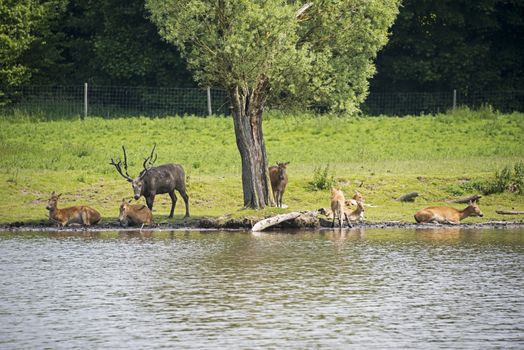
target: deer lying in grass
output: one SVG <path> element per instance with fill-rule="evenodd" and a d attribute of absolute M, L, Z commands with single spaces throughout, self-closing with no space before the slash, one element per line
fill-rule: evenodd
<path fill-rule="evenodd" d="M 362 201 L 357 201 L 357 208 L 349 213 L 345 213 L 348 224 L 352 221 L 357 221 L 361 223 L 364 219 L 364 205 Z M 350 226 L 351 228 L 351 223 Z"/>
<path fill-rule="evenodd" d="M 355 191 L 355 193 L 351 199 L 345 201 L 345 205 L 348 206 L 357 206 L 357 203 L 360 202 L 364 203 L 364 199 L 361 193 L 357 191 Z"/>
<path fill-rule="evenodd" d="M 142 204 L 136 204 L 132 205 L 125 201 L 123 198 L 120 206 L 119 221 L 122 227 L 126 227 L 129 225 L 133 226 L 137 226 L 150 225 L 153 223 L 152 218 L 152 213 L 150 209 L 146 206 Z"/>
<path fill-rule="evenodd" d="M 333 214 L 332 227 L 336 226 L 335 225 L 335 219 L 338 218 L 339 220 L 339 225 L 341 229 L 343 226 L 343 221 L 345 217 L 348 222 L 348 225 L 351 226 L 344 211 L 345 211 L 345 199 L 344 195 L 342 191 L 335 188 L 331 188 L 331 209 Z"/>
<path fill-rule="evenodd" d="M 58 199 L 60 198 L 61 194 L 57 194 L 53 191 L 46 207 L 49 212 L 49 217 L 52 221 L 56 222 L 64 227 L 65 225 L 74 224 L 78 224 L 88 226 L 96 224 L 101 220 L 101 216 L 97 210 L 87 206 L 76 206 L 60 209 L 57 208 Z"/>
<path fill-rule="evenodd" d="M 269 169 L 269 173 L 272 190 L 275 203 L 277 207 L 283 207 L 282 201 L 283 195 L 288 182 L 288 177 L 286 173 L 286 168 L 289 162 L 284 163 L 279 163 L 275 166 L 271 166 Z"/>
<path fill-rule="evenodd" d="M 468 206 L 465 209 L 461 210 L 445 206 L 439 206 L 429 207 L 418 211 L 414 216 L 417 223 L 430 223 L 453 224 L 459 224 L 460 220 L 470 216 L 482 217 L 483 215 L 477 203 L 470 201 Z"/>

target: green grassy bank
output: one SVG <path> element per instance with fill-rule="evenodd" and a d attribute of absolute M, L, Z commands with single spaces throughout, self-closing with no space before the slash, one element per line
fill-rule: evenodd
<path fill-rule="evenodd" d="M 499 114 L 488 109 L 479 111 L 458 110 L 450 114 L 415 117 L 371 117 L 367 118 L 326 116 L 267 114 L 263 123 L 269 162 L 288 161 L 289 184 L 283 201 L 290 207 L 285 210 L 272 208 L 257 212 L 241 209 L 242 200 L 240 159 L 236 146 L 231 118 L 172 117 L 159 119 L 139 118 L 107 119 L 91 117 L 84 121 L 74 120 L 39 121 L 27 117 L 19 118 L 0 117 L 0 223 L 19 221 L 39 221 L 48 217 L 45 207 L 49 194 L 53 191 L 64 193 L 58 207 L 84 204 L 96 207 L 109 222 L 117 216 L 120 199 L 132 195 L 131 187 L 109 164 L 110 157 L 121 157 L 121 145 L 126 144 L 130 175 L 135 176 L 141 170 L 143 158 L 148 155 L 153 144 L 157 144 L 158 164 L 173 162 L 182 164 L 187 173 L 192 217 L 218 216 L 229 214 L 236 216 L 261 216 L 276 212 L 313 209 L 329 206 L 329 190 L 314 191 L 309 188 L 315 169 L 329 167 L 329 174 L 347 194 L 358 190 L 365 196 L 366 202 L 378 206 L 367 209 L 366 216 L 370 221 L 390 220 L 413 221 L 413 213 L 421 207 L 443 203 L 444 199 L 471 194 L 476 191 L 466 185 L 471 182 L 488 180 L 503 167 L 524 160 L 524 114 Z M 484 221 L 503 218 L 494 212 L 498 209 L 524 210 L 524 196 L 507 192 L 483 197 L 480 203 L 486 217 L 467 221 Z M 156 199 L 154 213 L 156 221 L 163 222 L 169 212 L 170 200 L 168 195 L 160 195 Z M 400 203 L 392 199 L 411 191 L 421 193 L 415 203 Z M 183 202 L 179 199 L 175 220 L 180 220 L 183 213 Z"/>

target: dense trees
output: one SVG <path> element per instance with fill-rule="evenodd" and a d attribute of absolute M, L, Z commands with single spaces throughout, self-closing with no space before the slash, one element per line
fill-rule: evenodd
<path fill-rule="evenodd" d="M 195 86 L 194 82 L 176 48 L 161 39 L 144 6 L 145 0 L 0 0 L 0 103 L 7 100 L 6 94 L 22 84 L 79 84 L 85 81 L 99 84 L 128 85 Z M 524 89 L 524 47 L 521 43 L 524 36 L 524 2 L 517 0 L 445 0 L 441 1 L 421 0 L 405 0 L 393 28 L 390 41 L 377 58 L 377 74 L 371 81 L 371 91 L 429 91 L 459 89 L 463 91 Z M 334 90 L 323 85 L 301 93 L 316 106 L 332 105 Z M 356 46 L 347 49 L 339 59 L 341 65 L 357 65 L 360 56 L 354 54 L 368 47 Z M 302 86 L 297 82 L 289 84 L 280 95 L 271 96 L 273 102 L 280 102 L 283 97 L 289 104 L 291 96 L 298 96 Z M 333 40 L 347 40 L 349 34 L 341 28 Z M 315 20 L 319 22 L 331 18 L 328 10 L 318 14 Z M 341 79 L 358 80 L 358 74 L 352 73 Z M 366 86 L 362 85 L 356 89 L 366 90 Z M 343 107 L 343 97 L 337 99 Z M 337 7 L 336 1 L 329 6 Z M 317 3 L 326 6 L 326 1 Z"/>
<path fill-rule="evenodd" d="M 0 0 L 0 103 L 8 102 L 10 94 L 23 84 L 80 84 L 84 82 L 112 85 L 195 86 L 193 81 L 178 53 L 176 48 L 161 39 L 155 26 L 151 23 L 145 10 L 143 0 L 49 0 L 45 1 L 27 0 Z"/>
<path fill-rule="evenodd" d="M 392 29 L 391 39 L 379 56 L 377 62 L 378 73 L 372 83 L 372 89 L 383 91 L 450 91 L 455 88 L 466 93 L 487 90 L 524 89 L 524 48 L 522 44 L 524 36 L 524 2 L 516 0 L 445 0 L 441 1 L 423 0 L 405 0 L 398 17 Z"/>

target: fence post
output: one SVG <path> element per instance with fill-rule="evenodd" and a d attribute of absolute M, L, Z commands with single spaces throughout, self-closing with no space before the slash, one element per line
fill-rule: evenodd
<path fill-rule="evenodd" d="M 210 87 L 207 87 L 207 101 L 208 115 L 211 116 L 212 114 L 211 96 L 211 94 Z"/>
<path fill-rule="evenodd" d="M 457 109 L 456 108 L 457 102 L 457 92 L 455 88 L 453 91 L 453 110 Z"/>
<path fill-rule="evenodd" d="M 84 84 L 84 113 L 82 118 L 80 119 L 84 120 L 87 116 L 88 110 L 88 84 L 86 81 Z"/>

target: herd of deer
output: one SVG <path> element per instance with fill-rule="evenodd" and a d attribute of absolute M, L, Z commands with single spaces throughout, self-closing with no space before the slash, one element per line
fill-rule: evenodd
<path fill-rule="evenodd" d="M 120 159 L 116 162 L 111 158 L 110 165 L 114 166 L 118 173 L 132 185 L 135 201 L 144 196 L 147 205 L 137 204 L 130 204 L 131 200 L 127 201 L 123 198 L 120 206 L 119 221 L 122 226 L 131 226 L 149 225 L 153 223 L 152 211 L 155 195 L 169 193 L 172 203 L 169 218 L 173 217 L 177 199 L 175 190 L 179 192 L 185 203 L 185 217 L 189 217 L 189 198 L 186 191 L 185 172 L 180 164 L 166 164 L 154 167 L 153 165 L 156 160 L 155 145 L 149 157 L 144 158 L 143 169 L 136 178 L 132 178 L 128 173 L 127 157 L 125 147 L 122 146 L 124 158 L 123 165 Z M 346 200 L 344 194 L 340 189 L 331 188 L 331 212 L 327 209 L 321 209 L 321 213 L 332 218 L 332 227 L 336 226 L 335 221 L 338 217 L 340 229 L 345 219 L 349 227 L 353 227 L 351 222 L 362 222 L 364 218 L 364 198 L 358 191 L 350 200 Z M 60 225 L 78 224 L 86 226 L 97 224 L 101 219 L 100 212 L 88 206 L 76 206 L 60 209 L 56 206 L 61 195 L 53 192 L 46 207 L 49 212 L 49 218 Z M 476 202 L 471 202 L 464 210 L 458 210 L 450 207 L 442 206 L 429 207 L 416 212 L 415 217 L 416 223 L 430 223 L 457 224 L 463 219 L 469 216 L 483 216 Z M 274 206 L 283 207 L 282 199 L 288 182 L 286 169 L 289 162 L 278 164 L 269 168 L 269 175 L 273 194 Z"/>

